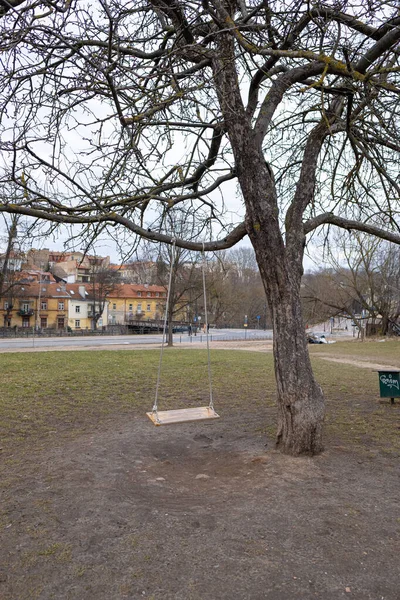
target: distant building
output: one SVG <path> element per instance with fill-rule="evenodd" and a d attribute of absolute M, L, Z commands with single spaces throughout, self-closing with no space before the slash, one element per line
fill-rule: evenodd
<path fill-rule="evenodd" d="M 90 289 L 82 284 L 67 284 L 66 289 L 69 295 L 68 308 L 68 326 L 73 330 L 95 329 L 95 314 L 100 310 L 100 303 L 94 299 Z M 100 318 L 97 322 L 97 326 L 101 327 L 107 324 L 107 311 L 108 301 L 106 301 Z"/>
<path fill-rule="evenodd" d="M 14 251 L 12 250 L 9 255 L 7 263 L 7 269 L 10 271 L 20 271 L 22 267 L 24 260 L 25 256 L 22 252 Z M 4 262 L 6 259 L 6 254 L 0 252 L 0 270 L 4 267 Z"/>
<path fill-rule="evenodd" d="M 119 274 L 120 282 L 142 285 L 155 283 L 157 278 L 157 263 L 153 261 L 137 261 L 118 265 L 110 265 L 110 268 Z"/>
<path fill-rule="evenodd" d="M 32 249 L 27 252 L 24 268 L 29 268 L 36 267 L 50 270 L 58 280 L 62 280 L 66 283 L 89 283 L 93 278 L 93 272 L 97 269 L 107 269 L 110 265 L 110 256 L 104 257 L 86 254 L 80 251 L 72 252 L 65 252 L 51 251 L 48 249 Z"/>
<path fill-rule="evenodd" d="M 164 318 L 167 296 L 167 290 L 162 286 L 143 283 L 115 283 L 111 280 L 103 282 L 99 276 L 102 270 L 121 271 L 122 279 L 135 273 L 145 278 L 145 273 L 154 275 L 157 264 L 151 262 L 131 263 L 128 270 L 125 266 L 110 266 L 110 258 L 85 255 L 81 252 L 65 253 L 31 249 L 23 261 L 21 256 L 15 258 L 15 268 L 21 267 L 25 269 L 16 272 L 17 278 L 10 290 L 0 301 L 0 326 L 8 327 L 64 330 L 68 328 L 74 331 L 86 330 L 113 325 L 125 326 L 139 322 L 160 322 Z M 186 309 L 186 302 L 182 302 L 182 310 L 175 313 L 174 320 L 180 321 L 187 320 Z M 45 265 L 49 270 L 42 270 L 39 265 Z"/>
<path fill-rule="evenodd" d="M 67 308 L 69 295 L 64 287 L 49 279 L 40 281 L 26 278 L 26 281 L 22 280 L 16 289 L 13 298 L 0 298 L 0 323 L 4 323 L 5 327 L 18 327 L 27 328 L 36 327 L 42 329 L 50 328 L 63 329 L 67 326 Z"/>
<path fill-rule="evenodd" d="M 143 285 L 122 283 L 115 286 L 114 291 L 107 296 L 109 302 L 108 309 L 108 323 L 112 325 L 117 324 L 128 324 L 131 322 L 139 320 L 158 320 L 162 318 L 164 314 L 166 301 L 166 291 L 164 287 L 153 285 Z"/>

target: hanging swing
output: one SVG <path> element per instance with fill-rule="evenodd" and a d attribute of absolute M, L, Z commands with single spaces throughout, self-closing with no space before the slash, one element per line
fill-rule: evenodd
<path fill-rule="evenodd" d="M 181 409 L 158 411 L 158 397 L 163 353 L 166 336 L 166 332 L 169 302 L 170 302 L 170 293 L 173 267 L 175 256 L 175 239 L 173 245 L 171 261 L 171 265 L 164 322 L 162 342 L 160 356 L 155 397 L 152 411 L 146 413 L 155 426 L 196 421 L 200 421 L 219 418 L 219 415 L 214 411 L 212 388 L 210 354 L 208 324 L 207 307 L 205 280 L 205 267 L 204 244 L 203 249 L 202 273 L 205 317 L 205 324 L 207 348 L 209 387 L 209 402 L 208 406 Z"/>

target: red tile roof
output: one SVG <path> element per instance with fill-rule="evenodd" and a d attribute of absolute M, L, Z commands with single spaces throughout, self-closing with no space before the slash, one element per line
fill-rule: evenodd
<path fill-rule="evenodd" d="M 117 284 L 114 289 L 110 294 L 109 292 L 109 297 L 121 298 L 125 298 L 146 297 L 147 293 L 151 293 L 152 297 L 156 297 L 157 292 L 161 297 L 166 294 L 166 290 L 163 286 L 152 285 L 130 284 L 124 283 L 126 284 Z M 141 292 L 141 296 L 138 296 L 138 292 Z"/>

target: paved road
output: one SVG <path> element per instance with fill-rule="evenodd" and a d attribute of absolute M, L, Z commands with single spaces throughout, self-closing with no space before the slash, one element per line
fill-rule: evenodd
<path fill-rule="evenodd" d="M 115 345 L 161 344 L 162 338 L 160 334 L 155 335 L 151 334 L 147 335 L 96 336 L 62 337 L 56 337 L 0 338 L 0 350 L 7 350 L 29 348 L 49 348 L 72 347 L 105 347 Z M 220 330 L 213 329 L 210 333 L 210 340 L 224 340 L 265 339 L 272 339 L 272 331 L 268 330 L 218 329 Z M 191 338 L 186 334 L 174 334 L 174 344 L 185 343 L 199 343 L 206 342 L 206 334 L 199 334 Z"/>

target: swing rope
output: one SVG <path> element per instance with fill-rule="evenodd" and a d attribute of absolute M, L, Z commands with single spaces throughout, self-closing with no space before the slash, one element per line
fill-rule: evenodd
<path fill-rule="evenodd" d="M 176 253 L 176 240 L 172 239 L 171 267 L 169 277 L 165 314 L 162 339 L 157 378 L 155 397 L 151 415 L 153 418 L 155 423 L 159 425 L 161 424 L 158 413 L 158 400 L 164 347 L 166 339 L 166 334 L 168 314 L 168 309 L 170 305 L 170 295 L 174 262 Z M 207 299 L 205 277 L 205 267 L 206 263 L 204 246 L 203 242 L 202 261 L 202 272 L 203 294 L 204 302 L 205 322 L 207 349 L 208 376 L 209 380 L 209 403 L 208 408 L 217 418 L 218 416 L 215 412 L 213 401 L 212 379 L 210 353 L 208 316 L 207 305 Z M 146 414 L 150 416 L 150 412 Z"/>
<path fill-rule="evenodd" d="M 158 409 L 158 400 L 161 371 L 163 355 L 164 348 L 166 337 L 166 332 L 168 316 L 168 311 L 170 303 L 170 295 L 172 279 L 173 267 L 175 259 L 176 249 L 176 241 L 177 240 L 173 239 L 171 258 L 171 268 L 170 270 L 166 304 L 163 330 L 161 350 L 160 354 L 158 370 L 156 389 L 155 395 L 155 399 L 152 410 L 152 414 L 155 415 L 156 420 L 159 424 Z"/>
<path fill-rule="evenodd" d="M 202 268 L 203 290 L 204 301 L 205 321 L 206 334 L 207 352 L 208 371 L 209 385 L 209 408 L 214 411 L 213 398 L 212 382 L 211 365 L 210 355 L 209 334 L 209 328 L 207 306 L 207 299 L 205 277 L 205 267 L 206 263 L 204 247 L 204 243 L 203 241 L 202 262 Z"/>

